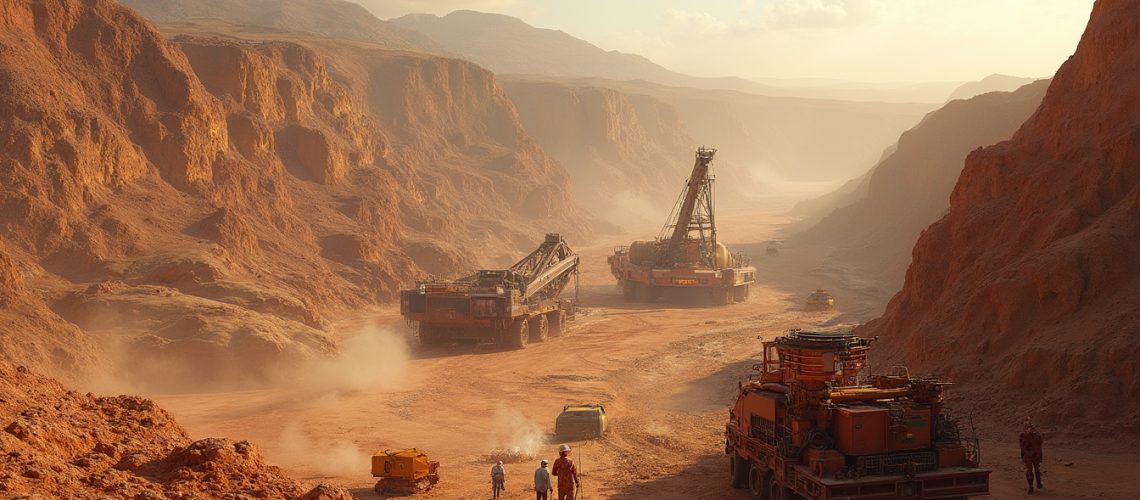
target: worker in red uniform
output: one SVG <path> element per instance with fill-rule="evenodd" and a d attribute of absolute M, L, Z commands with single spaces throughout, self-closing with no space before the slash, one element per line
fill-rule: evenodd
<path fill-rule="evenodd" d="M 559 458 L 554 462 L 551 473 L 558 478 L 558 500 L 574 500 L 576 487 L 580 487 L 580 481 L 578 472 L 573 462 L 568 456 L 571 450 L 570 446 L 566 444 L 559 445 Z"/>
<path fill-rule="evenodd" d="M 1026 417 L 1024 424 L 1024 429 L 1019 438 L 1021 453 L 1021 458 L 1026 468 L 1025 473 L 1027 484 L 1027 494 L 1034 494 L 1034 478 L 1036 481 L 1036 489 L 1043 489 L 1040 466 L 1043 458 L 1042 447 L 1043 442 L 1042 437 L 1034 427 L 1029 417 Z"/>

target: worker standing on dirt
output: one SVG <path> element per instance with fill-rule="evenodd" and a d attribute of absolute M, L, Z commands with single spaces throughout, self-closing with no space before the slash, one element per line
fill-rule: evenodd
<path fill-rule="evenodd" d="M 500 492 L 504 489 L 505 481 L 505 469 L 501 460 L 491 467 L 491 478 L 493 493 L 493 499 L 499 498 Z"/>
<path fill-rule="evenodd" d="M 536 500 L 548 500 L 550 495 L 553 491 L 551 474 L 547 467 L 549 462 L 547 459 L 541 460 L 539 468 L 535 472 L 535 482 Z"/>
<path fill-rule="evenodd" d="M 1036 489 L 1043 489 L 1040 466 L 1043 459 L 1042 445 L 1043 443 L 1042 437 L 1034 427 L 1029 417 L 1026 417 L 1024 423 L 1024 429 L 1019 438 L 1021 453 L 1021 458 L 1026 468 L 1025 473 L 1027 484 L 1027 494 L 1034 494 L 1034 478 L 1036 481 Z"/>
<path fill-rule="evenodd" d="M 559 446 L 559 457 L 555 462 L 553 466 L 552 473 L 558 477 L 558 500 L 574 500 L 576 487 L 580 486 L 580 481 L 578 472 L 573 462 L 568 456 L 571 450 L 569 444 L 563 444 Z"/>

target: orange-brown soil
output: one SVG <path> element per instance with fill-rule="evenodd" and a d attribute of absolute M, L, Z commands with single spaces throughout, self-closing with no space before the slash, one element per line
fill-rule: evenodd
<path fill-rule="evenodd" d="M 728 486 L 727 460 L 723 452 L 723 428 L 738 380 L 749 375 L 760 354 L 760 337 L 770 338 L 789 328 L 840 328 L 874 305 L 859 287 L 835 286 L 838 271 L 817 268 L 818 249 L 788 248 L 777 257 L 763 256 L 764 243 L 788 221 L 774 212 L 721 212 L 726 242 L 753 255 L 761 277 L 749 301 L 724 308 L 676 300 L 652 305 L 624 303 L 604 260 L 612 245 L 576 246 L 583 259 L 582 300 L 588 309 L 565 336 L 516 351 L 462 345 L 414 350 L 398 367 L 346 391 L 330 385 L 316 397 L 305 391 L 282 389 L 203 394 L 159 395 L 157 399 L 195 433 L 248 439 L 262 447 L 267 458 L 304 480 L 332 482 L 363 498 L 374 498 L 366 456 L 384 448 L 419 447 L 441 463 L 441 483 L 423 498 L 476 499 L 489 497 L 489 468 L 504 450 L 518 449 L 523 460 L 507 463 L 507 499 L 531 498 L 530 477 L 539 458 L 554 459 L 558 442 L 550 434 L 563 404 L 574 402 L 603 402 L 611 419 L 611 433 L 603 439 L 574 443 L 574 457 L 584 470 L 585 498 L 744 499 L 747 495 Z M 1046 498 L 1133 498 L 1140 480 L 1126 473 L 1140 463 L 1134 454 L 1101 441 L 1061 440 L 1051 424 L 1046 431 Z M 978 413 L 973 416 L 981 429 L 983 463 L 993 468 L 993 499 L 1023 494 L 1023 478 L 1017 457 L 1016 428 Z M 341 331 L 372 330 L 407 335 L 397 310 L 386 308 L 341 323 Z M 804 312 L 803 299 L 820 285 L 833 289 L 839 304 L 835 311 Z M 953 408 L 966 404 L 950 387 Z"/>
<path fill-rule="evenodd" d="M 186 499 L 208 497 L 260 498 L 349 499 L 345 490 L 324 485 L 308 488 L 287 476 L 280 468 L 266 464 L 253 443 L 224 439 L 205 439 L 192 442 L 185 430 L 151 400 L 135 396 L 99 397 L 66 389 L 56 381 L 33 374 L 26 368 L 0 362 L 0 451 L 0 496 L 7 498 L 35 498 L 45 494 L 55 498 L 159 498 Z"/>

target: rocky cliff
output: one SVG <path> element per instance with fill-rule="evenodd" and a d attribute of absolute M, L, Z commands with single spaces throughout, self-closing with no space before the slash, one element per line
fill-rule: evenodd
<path fill-rule="evenodd" d="M 978 95 L 993 92 L 1010 92 L 1034 82 L 1035 78 L 1030 78 L 999 74 L 992 74 L 978 81 L 967 82 L 959 86 L 952 92 L 947 100 L 968 99 Z"/>
<path fill-rule="evenodd" d="M 642 227 L 647 223 L 660 223 L 671 208 L 690 169 L 691 154 L 698 143 L 689 136 L 675 108 L 651 96 L 624 93 L 610 88 L 525 80 L 506 80 L 504 87 L 517 109 L 528 133 L 565 167 L 577 189 L 577 198 L 613 223 L 632 223 Z"/>
<path fill-rule="evenodd" d="M 482 262 L 502 264 L 532 247 L 544 231 L 585 234 L 564 173 L 524 132 L 513 107 L 489 72 L 463 61 L 331 40 L 235 39 L 190 32 L 171 42 L 139 16 L 109 0 L 19 0 L 0 4 L 0 174 L 3 300 L 4 344 L 18 347 L 3 354 L 53 373 L 72 374 L 109 360 L 151 386 L 169 389 L 262 381 L 296 359 L 330 354 L 337 349 L 327 336 L 330 315 L 391 298 L 399 286 L 424 273 L 458 273 Z M 459 252 L 461 246 L 497 249 L 478 256 Z"/>
<path fill-rule="evenodd" d="M 902 134 L 896 146 L 867 176 L 861 196 L 852 201 L 839 194 L 834 202 L 842 204 L 794 239 L 800 242 L 828 245 L 834 249 L 834 257 L 847 264 L 860 266 L 867 272 L 876 274 L 891 293 L 899 289 L 910 258 L 910 251 L 922 230 L 941 217 L 949 205 L 949 196 L 960 174 L 965 157 L 972 150 L 1008 139 L 1039 106 L 1049 81 L 1039 81 L 1012 92 L 991 92 L 966 100 L 956 100 L 929 114 L 915 127 Z M 839 192 L 846 193 L 858 187 L 850 184 Z"/>
<path fill-rule="evenodd" d="M 1140 115 L 1140 29 L 1139 1 L 1098 1 L 1076 52 L 1057 72 L 1038 111 L 1007 141 L 971 153 L 950 199 L 949 213 L 925 231 L 915 246 L 903 290 L 892 299 L 883 317 L 864 326 L 862 334 L 883 336 L 883 345 L 900 347 L 895 354 L 922 369 L 947 373 L 963 386 L 958 391 L 970 396 L 970 401 L 1011 425 L 1022 415 L 1035 416 L 1046 425 L 1063 424 L 1069 433 L 1135 439 L 1140 431 L 1140 370 L 1140 250 L 1140 132 L 1135 118 Z"/>

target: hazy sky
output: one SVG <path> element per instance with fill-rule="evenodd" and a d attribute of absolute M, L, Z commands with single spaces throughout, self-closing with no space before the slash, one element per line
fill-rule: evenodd
<path fill-rule="evenodd" d="M 713 76 L 732 75 L 755 78 L 831 78 L 875 82 L 899 82 L 976 80 L 994 72 L 1033 77 L 1051 75 L 1073 51 L 1086 24 L 1093 0 L 356 0 L 384 19 L 418 11 L 442 15 L 459 8 L 512 15 L 538 27 L 559 29 L 606 49 L 641 54 L 675 71 Z"/>

